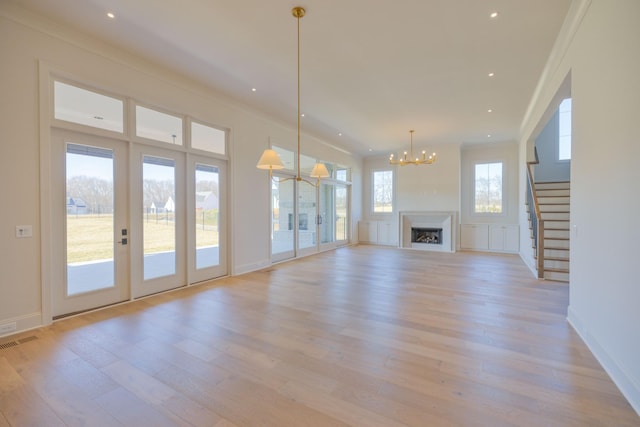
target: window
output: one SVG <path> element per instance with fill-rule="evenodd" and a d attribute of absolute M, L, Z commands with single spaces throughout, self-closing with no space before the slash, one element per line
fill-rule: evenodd
<path fill-rule="evenodd" d="M 562 101 L 559 107 L 559 132 L 558 155 L 558 160 L 571 160 L 571 149 L 572 125 L 571 121 L 572 107 L 572 101 L 570 97 Z"/>
<path fill-rule="evenodd" d="M 74 86 L 57 81 L 54 81 L 54 115 L 55 119 L 62 120 L 101 129 L 123 133 L 124 125 L 123 115 L 124 109 L 124 104 L 122 100 L 110 97 Z"/>
<path fill-rule="evenodd" d="M 497 162 L 495 163 L 480 163 L 475 165 L 474 188 L 475 188 L 474 213 L 484 213 L 499 214 L 503 212 L 503 162 Z"/>
<path fill-rule="evenodd" d="M 349 169 L 346 168 L 341 166 L 337 166 L 336 173 L 336 177 L 335 175 L 336 180 L 341 181 L 348 181 L 349 179 Z"/>
<path fill-rule="evenodd" d="M 191 147 L 197 149 L 224 155 L 225 153 L 226 132 L 212 127 L 193 122 L 191 124 Z"/>
<path fill-rule="evenodd" d="M 373 213 L 391 213 L 393 210 L 393 170 L 384 170 L 382 171 L 373 171 Z"/>
<path fill-rule="evenodd" d="M 136 108 L 136 136 L 150 139 L 176 145 L 183 145 L 182 119 L 178 117 L 143 107 L 138 105 Z"/>

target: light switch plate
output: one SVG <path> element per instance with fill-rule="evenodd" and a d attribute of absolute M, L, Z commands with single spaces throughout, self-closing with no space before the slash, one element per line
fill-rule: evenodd
<path fill-rule="evenodd" d="M 33 234 L 31 225 L 18 225 L 20 226 L 16 226 L 16 237 L 19 238 L 25 238 L 32 237 Z"/>

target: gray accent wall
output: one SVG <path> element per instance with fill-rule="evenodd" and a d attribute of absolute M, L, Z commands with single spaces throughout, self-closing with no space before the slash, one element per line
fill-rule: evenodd
<path fill-rule="evenodd" d="M 558 161 L 559 125 L 559 113 L 557 110 L 551 118 L 535 141 L 535 144 L 540 162 L 535 168 L 535 182 L 547 182 L 570 181 L 570 171 L 571 161 Z"/>

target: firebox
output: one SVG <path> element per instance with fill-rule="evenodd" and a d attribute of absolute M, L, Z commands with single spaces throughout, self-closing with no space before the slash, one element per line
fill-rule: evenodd
<path fill-rule="evenodd" d="M 442 228 L 425 228 L 411 227 L 411 242 L 414 243 L 437 244 L 442 244 Z"/>

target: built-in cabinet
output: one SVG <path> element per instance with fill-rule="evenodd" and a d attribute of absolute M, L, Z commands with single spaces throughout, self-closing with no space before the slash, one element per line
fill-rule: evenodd
<path fill-rule="evenodd" d="M 397 230 L 396 230 L 393 222 L 387 221 L 360 221 L 358 225 L 358 235 L 360 243 L 364 243 L 384 245 L 397 245 Z"/>
<path fill-rule="evenodd" d="M 508 224 L 461 224 L 461 236 L 460 247 L 464 250 L 472 250 L 502 252 L 515 253 L 519 252 L 519 226 Z"/>

